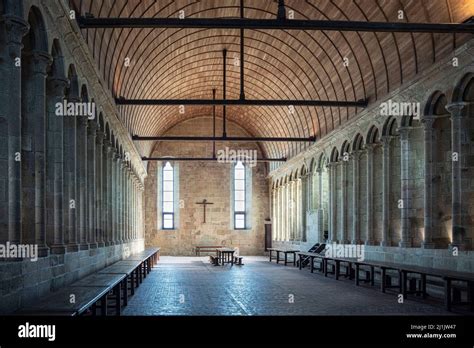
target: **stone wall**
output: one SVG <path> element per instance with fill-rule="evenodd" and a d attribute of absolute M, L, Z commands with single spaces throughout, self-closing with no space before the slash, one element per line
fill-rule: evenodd
<path fill-rule="evenodd" d="M 148 176 L 145 182 L 145 226 L 146 244 L 152 246 L 160 246 L 162 255 L 194 255 L 194 247 L 198 245 L 218 245 L 238 247 L 242 255 L 259 255 L 264 253 L 264 220 L 269 217 L 269 209 L 268 188 L 266 180 L 266 163 L 260 163 L 252 169 L 251 228 L 247 230 L 234 230 L 232 226 L 231 205 L 231 175 L 232 167 L 231 163 L 207 162 L 177 162 L 179 173 L 179 193 L 180 207 L 176 230 L 162 230 L 159 224 L 157 202 L 157 161 L 148 164 Z M 168 156 L 195 157 L 212 157 L 212 142 L 181 142 L 178 147 L 175 142 L 161 142 L 156 145 L 152 157 Z M 212 118 L 197 118 L 180 123 L 167 132 L 166 135 L 194 135 L 209 136 L 212 132 Z M 262 156 L 260 149 L 252 143 L 216 143 L 217 151 L 227 146 L 231 149 L 254 149 L 258 151 L 258 157 Z M 249 136 L 243 130 L 232 123 L 228 123 L 228 136 Z M 207 206 L 206 224 L 203 224 L 203 206 L 195 204 L 205 199 L 215 204 Z M 220 122 L 218 122 L 217 135 L 222 133 Z"/>
<path fill-rule="evenodd" d="M 379 102 L 418 102 L 421 106 L 420 118 L 397 116 L 391 118 L 380 114 L 380 104 L 372 105 L 346 124 L 319 140 L 310 148 L 294 157 L 271 172 L 271 191 L 278 192 L 301 173 L 309 173 L 301 177 L 309 182 L 309 189 L 304 192 L 309 203 L 307 214 L 313 214 L 322 208 L 322 221 L 316 221 L 329 235 L 328 241 L 320 232 L 305 240 L 281 239 L 282 233 L 273 234 L 273 246 L 296 248 L 305 251 L 317 242 L 337 242 L 343 244 L 346 239 L 366 245 L 366 259 L 383 260 L 470 272 L 474 272 L 474 239 L 473 190 L 471 174 L 474 170 L 472 158 L 474 148 L 473 105 L 474 39 L 456 50 L 455 55 L 462 64 L 453 67 L 451 57 L 441 60 L 422 74 Z M 272 214 L 274 225 L 284 225 L 279 214 Z M 459 190 L 458 203 L 453 202 L 455 187 Z M 320 189 L 321 185 L 330 191 L 321 198 Z M 358 146 L 357 138 L 359 134 L 363 140 L 362 146 Z M 343 180 L 343 166 L 347 169 L 347 178 Z M 348 149 L 348 162 L 343 155 L 344 149 Z M 372 129 L 376 129 L 376 137 L 371 140 Z M 369 152 L 372 157 L 372 166 L 368 165 Z M 285 206 L 285 202 L 280 202 L 271 206 Z M 453 175 L 453 169 L 458 170 L 458 176 Z M 455 210 L 459 216 L 454 223 Z M 459 156 L 458 161 L 452 159 L 454 155 Z M 343 186 L 347 192 L 343 199 Z"/>

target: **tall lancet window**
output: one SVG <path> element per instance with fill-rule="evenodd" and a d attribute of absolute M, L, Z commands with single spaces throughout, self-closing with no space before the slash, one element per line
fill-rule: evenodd
<path fill-rule="evenodd" d="M 175 187 L 175 171 L 173 167 L 170 162 L 166 162 L 166 163 L 162 168 L 162 195 L 161 199 L 162 203 L 161 205 L 162 209 L 162 229 L 167 230 L 175 229 L 175 204 L 176 200 Z"/>
<path fill-rule="evenodd" d="M 246 169 L 244 165 L 240 160 L 234 166 L 234 229 L 247 229 L 246 217 L 247 205 L 247 194 L 246 190 L 247 184 L 247 180 Z"/>

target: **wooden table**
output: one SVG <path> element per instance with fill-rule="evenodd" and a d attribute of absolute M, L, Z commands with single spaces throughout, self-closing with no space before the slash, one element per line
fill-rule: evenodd
<path fill-rule="evenodd" d="M 276 258 L 276 263 L 278 264 L 280 260 L 280 253 L 284 253 L 284 265 L 286 266 L 288 262 L 288 254 L 292 254 L 293 256 L 293 265 L 296 266 L 296 253 L 300 252 L 297 250 L 284 249 L 272 248 L 268 248 L 269 254 L 269 261 L 271 262 L 273 258 L 272 256 L 272 252 L 275 251 L 277 255 Z"/>
<path fill-rule="evenodd" d="M 217 251 L 217 257 L 222 266 L 224 266 L 225 263 L 231 263 L 232 267 L 234 263 L 234 255 L 235 249 L 231 248 L 219 248 L 215 250 Z"/>

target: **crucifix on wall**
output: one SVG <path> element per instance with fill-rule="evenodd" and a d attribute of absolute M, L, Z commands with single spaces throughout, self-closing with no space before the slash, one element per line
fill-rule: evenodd
<path fill-rule="evenodd" d="M 206 223 L 206 209 L 207 205 L 211 205 L 215 203 L 208 202 L 207 199 L 203 199 L 203 201 L 202 202 L 198 202 L 195 204 L 203 205 L 203 223 Z"/>

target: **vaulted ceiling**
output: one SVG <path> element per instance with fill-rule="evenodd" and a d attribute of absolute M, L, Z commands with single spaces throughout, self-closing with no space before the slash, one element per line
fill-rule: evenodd
<path fill-rule="evenodd" d="M 312 99 L 350 101 L 367 98 L 372 103 L 423 71 L 433 63 L 449 54 L 466 40 L 467 35 L 408 33 L 387 33 L 281 30 L 245 30 L 245 90 L 247 99 Z M 193 29 L 83 29 L 83 33 L 103 77 L 114 95 L 132 99 L 151 99 L 212 98 L 212 89 L 217 89 L 218 98 L 222 97 L 222 49 L 228 49 L 227 98 L 238 99 L 240 86 L 239 67 L 233 65 L 233 58 L 239 56 L 239 30 Z M 294 11 L 294 19 L 306 19 L 397 22 L 400 9 L 406 15 L 402 21 L 440 23 L 462 22 L 474 14 L 473 0 L 286 0 L 286 9 Z M 285 107 L 232 106 L 227 108 L 227 118 L 242 126 L 253 136 L 276 137 L 321 137 L 342 125 L 357 114 L 362 109 L 334 107 L 296 107 L 293 114 Z M 81 14 L 90 13 L 95 17 L 143 17 L 176 18 L 184 12 L 185 18 L 239 18 L 239 0 L 197 0 L 193 1 L 149 0 L 71 0 L 72 4 Z M 130 133 L 143 136 L 158 136 L 174 125 L 189 118 L 212 115 L 212 106 L 187 106 L 182 114 L 177 106 L 119 106 L 120 116 Z M 275 19 L 278 7 L 277 0 L 245 0 L 245 18 Z M 307 143 L 264 143 L 263 147 L 267 157 L 290 157 L 307 147 Z M 154 143 L 141 142 L 136 144 L 143 156 L 150 156 Z M 343 64 L 346 57 L 349 63 L 348 68 Z M 124 64 L 129 57 L 130 67 Z M 222 107 L 217 107 L 219 117 Z"/>

